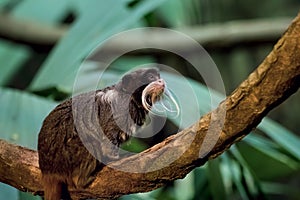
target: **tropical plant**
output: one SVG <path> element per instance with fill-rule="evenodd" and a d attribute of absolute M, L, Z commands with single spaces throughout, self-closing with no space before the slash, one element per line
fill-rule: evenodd
<path fill-rule="evenodd" d="M 181 1 L 146 0 L 142 1 L 123 0 L 118 3 L 104 0 L 92 0 L 88 1 L 72 0 L 47 0 L 43 1 L 27 0 L 1 0 L 0 5 L 0 15 L 12 18 L 25 24 L 25 28 L 32 29 L 43 27 L 52 27 L 55 31 L 63 24 L 69 28 L 58 37 L 59 41 L 43 40 L 38 41 L 34 36 L 15 38 L 5 34 L 0 23 L 0 32 L 5 35 L 0 41 L 0 58 L 1 62 L 0 85 L 0 138 L 35 150 L 37 145 L 37 136 L 43 120 L 50 110 L 62 100 L 72 95 L 77 74 L 82 62 L 94 48 L 116 33 L 132 28 L 153 25 L 163 25 L 174 28 L 194 25 L 198 23 L 222 22 L 222 12 L 215 16 L 205 11 L 206 15 L 201 12 L 205 6 L 213 10 L 216 2 L 190 0 L 185 2 Z M 300 195 L 297 186 L 287 186 L 277 179 L 300 172 L 300 138 L 282 125 L 266 117 L 260 124 L 256 130 L 217 159 L 208 162 L 205 166 L 195 169 L 184 179 L 149 193 L 128 195 L 120 199 L 206 199 L 247 199 L 264 198 L 274 195 L 283 195 L 292 199 Z M 125 72 L 135 66 L 159 60 L 157 55 L 144 55 L 142 52 L 139 56 L 125 55 L 112 64 L 109 72 L 105 73 L 97 87 L 101 87 L 112 84 Z M 188 74 L 187 80 L 195 92 L 197 101 L 192 101 L 188 98 L 182 103 L 192 107 L 198 103 L 200 113 L 206 113 L 211 110 L 209 98 L 221 100 L 225 98 L 217 92 L 208 93 L 207 89 L 199 80 L 193 80 L 192 75 Z M 104 71 L 102 67 L 90 65 L 77 86 L 82 91 L 94 89 L 93 83 L 100 78 L 96 76 Z M 9 199 L 40 199 L 29 194 L 18 191 L 6 185 L 0 184 L 0 196 Z M 172 73 L 163 72 L 163 76 L 172 84 L 176 84 L 174 91 L 184 91 L 182 80 Z M 231 59 L 238 64 L 249 65 L 246 61 L 249 55 L 241 53 L 237 54 L 232 50 Z M 141 150 L 148 147 L 146 142 L 136 141 L 131 148 Z M 182 129 L 189 125 L 170 118 L 171 123 Z M 26 35 L 26 31 L 19 29 L 11 33 L 19 36 Z M 223 55 L 215 55 L 218 66 L 222 66 Z M 227 16 L 226 20 L 238 19 L 239 12 L 232 16 Z M 291 5 L 284 1 L 278 1 L 274 6 Z M 250 69 L 239 69 L 244 76 Z M 265 47 L 261 51 L 263 55 L 270 47 Z M 185 118 L 185 122 L 193 122 L 193 118 Z M 224 0 L 219 5 L 227 8 Z M 261 7 L 258 16 L 263 15 Z M 51 33 L 44 29 L 46 35 Z M 175 66 L 178 70 L 181 66 Z"/>

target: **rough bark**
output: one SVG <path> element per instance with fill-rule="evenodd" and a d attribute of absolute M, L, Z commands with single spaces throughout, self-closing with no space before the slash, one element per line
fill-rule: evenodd
<path fill-rule="evenodd" d="M 194 168 L 202 165 L 208 160 L 214 158 L 222 153 L 233 144 L 241 139 L 257 126 L 264 116 L 272 109 L 296 92 L 300 85 L 300 14 L 299 14 L 282 37 L 274 47 L 272 51 L 255 71 L 229 96 L 221 103 L 217 109 L 205 115 L 194 125 L 168 138 L 164 141 L 141 153 L 113 163 L 109 166 L 104 167 L 102 171 L 98 174 L 96 180 L 86 189 L 81 191 L 75 190 L 71 190 L 71 195 L 76 198 L 113 198 L 126 194 L 149 191 L 162 186 L 168 182 L 177 179 L 182 178 Z M 21 190 L 36 193 L 42 193 L 42 187 L 40 184 L 40 171 L 38 165 L 36 152 L 28 149 L 9 144 L 4 141 L 0 141 L 0 180 Z M 150 171 L 163 164 L 169 163 L 164 167 L 157 170 Z M 181 156 L 173 162 L 168 163 L 172 158 L 179 155 Z M 144 173 L 129 173 L 133 170 L 140 171 L 144 171 Z M 218 141 L 214 144 L 216 137 Z M 222 117 L 225 113 L 225 119 Z M 208 138 L 206 134 L 210 134 Z M 117 170 L 120 168 L 124 170 Z"/>

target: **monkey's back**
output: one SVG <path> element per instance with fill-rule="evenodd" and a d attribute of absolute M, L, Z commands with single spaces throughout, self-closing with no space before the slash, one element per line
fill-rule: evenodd
<path fill-rule="evenodd" d="M 38 141 L 39 165 L 43 175 L 43 177 L 50 176 L 55 177 L 61 182 L 71 186 L 76 186 L 83 187 L 92 181 L 93 175 L 101 165 L 97 160 L 87 149 L 83 144 L 82 141 L 77 132 L 74 119 L 74 100 L 82 104 L 86 103 L 83 99 L 79 99 L 84 95 L 65 101 L 57 106 L 45 119 L 39 134 Z M 90 94 L 83 94 L 89 98 Z"/>

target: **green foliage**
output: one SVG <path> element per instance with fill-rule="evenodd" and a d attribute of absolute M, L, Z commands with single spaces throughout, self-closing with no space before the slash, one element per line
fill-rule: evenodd
<path fill-rule="evenodd" d="M 11 89 L 0 88 L 0 109 L 1 111 L 0 116 L 0 120 L 1 138 L 5 139 L 12 142 L 35 149 L 37 144 L 37 134 L 41 126 L 43 120 L 49 112 L 57 103 L 34 95 L 29 93 Z"/>
<path fill-rule="evenodd" d="M 29 19 L 52 25 L 60 24 L 71 14 L 74 18 L 74 22 L 70 24 L 70 30 L 53 48 L 35 75 L 28 89 L 23 91 L 7 87 L 15 80 L 15 76 L 27 78 L 20 75 L 20 71 L 32 67 L 25 64 L 37 54 L 27 45 L 21 45 L 4 39 L 0 41 L 0 58 L 1 62 L 0 85 L 0 138 L 35 149 L 37 140 L 37 135 L 44 118 L 58 102 L 53 99 L 60 98 L 57 94 L 64 94 L 71 95 L 77 72 L 83 59 L 88 55 L 91 50 L 104 43 L 110 36 L 123 30 L 149 24 L 164 24 L 170 27 L 180 27 L 206 23 L 219 22 L 234 19 L 277 16 L 287 13 L 287 9 L 281 7 L 293 8 L 288 15 L 294 15 L 295 6 L 291 6 L 294 1 L 277 0 L 271 3 L 257 2 L 262 6 L 252 9 L 253 1 L 218 1 L 190 0 L 186 1 L 170 0 L 149 0 L 139 1 L 125 0 L 117 2 L 105 0 L 46 0 L 42 1 L 30 0 L 0 0 L 0 8 L 15 17 Z M 300 195 L 296 185 L 286 186 L 277 180 L 300 171 L 300 139 L 296 134 L 269 118 L 265 118 L 256 130 L 221 156 L 202 167 L 194 170 L 184 179 L 176 181 L 165 187 L 148 193 L 128 195 L 120 199 L 170 199 L 174 200 L 207 199 L 254 199 L 283 194 L 287 197 L 294 198 Z M 211 110 L 210 102 L 211 98 L 221 101 L 224 97 L 213 91 L 209 91 L 205 86 L 190 78 L 183 79 L 169 72 L 161 72 L 175 94 L 183 94 L 177 99 L 186 99 L 181 104 L 189 115 L 183 117 L 169 120 L 181 129 L 190 125 L 201 115 Z M 253 50 L 246 47 L 240 47 L 229 52 L 212 53 L 212 57 L 216 60 L 228 88 L 233 88 L 252 70 L 247 67 L 241 68 L 241 66 L 256 66 L 270 49 L 269 45 L 254 49 L 257 55 L 253 55 Z M 123 73 L 138 65 L 155 62 L 156 58 L 152 55 L 146 56 L 124 56 L 115 61 L 99 82 L 99 75 L 104 71 L 92 62 L 85 62 L 85 68 L 77 86 L 78 92 L 94 89 L 95 85 L 101 88 L 117 81 Z M 0 184 L 0 198 L 15 199 L 40 199 L 29 194 L 20 192 L 4 184 Z M 147 144 L 134 139 L 130 145 L 124 145 L 124 149 L 137 152 L 147 148 Z M 192 98 L 187 98 L 182 91 L 187 92 L 186 83 L 190 85 L 193 91 Z M 288 115 L 295 120 L 295 111 L 290 113 L 288 109 Z M 232 11 L 232 5 L 240 5 L 236 12 Z M 150 14 L 156 17 L 143 18 Z M 291 127 L 297 123 L 287 124 Z M 148 20 L 157 20 L 152 22 Z"/>
<path fill-rule="evenodd" d="M 0 85 L 5 85 L 10 79 L 13 75 L 15 73 L 20 69 L 22 65 L 30 55 L 30 50 L 24 46 L 19 46 L 9 42 L 2 40 L 0 40 L 0 59 L 2 62 L 0 77 Z M 9 58 L 11 59 L 6 59 Z"/>
<path fill-rule="evenodd" d="M 69 31 L 67 36 L 57 45 L 33 81 L 31 88 L 33 90 L 41 90 L 45 88 L 54 86 L 63 91 L 68 92 L 72 91 L 72 87 L 79 67 L 82 61 L 90 52 L 93 49 L 98 45 L 102 43 L 111 36 L 130 27 L 134 27 L 140 18 L 148 12 L 152 10 L 155 6 L 162 2 L 162 0 L 149 0 L 143 1 L 130 10 L 123 4 L 117 4 L 113 1 L 99 0 L 84 1 L 87 2 L 82 4 L 80 15 L 75 23 Z"/>
<path fill-rule="evenodd" d="M 18 1 L 17 7 L 16 5 L 11 12 L 12 15 L 18 18 L 25 18 L 29 20 L 33 20 L 36 21 L 49 24 L 56 24 L 60 22 L 65 16 L 65 15 L 69 13 L 67 12 L 70 7 L 70 2 L 67 0 L 38 1 L 32 0 L 26 0 L 22 1 Z"/>

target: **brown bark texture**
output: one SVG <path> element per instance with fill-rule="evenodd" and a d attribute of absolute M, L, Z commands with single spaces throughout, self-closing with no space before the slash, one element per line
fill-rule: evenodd
<path fill-rule="evenodd" d="M 229 96 L 219 105 L 217 109 L 205 115 L 196 123 L 192 126 L 168 138 L 162 142 L 143 152 L 112 163 L 101 170 L 97 176 L 96 180 L 87 188 L 83 190 L 70 189 L 72 197 L 76 199 L 83 198 L 101 198 L 105 199 L 118 197 L 125 194 L 150 191 L 160 187 L 171 181 L 185 177 L 191 170 L 202 165 L 210 159 L 214 158 L 221 154 L 233 144 L 240 140 L 256 127 L 267 113 L 297 91 L 300 85 L 300 13 L 291 24 L 280 40 L 276 44 L 271 52 L 254 72 Z M 6 183 L 23 191 L 27 191 L 37 194 L 42 194 L 43 190 L 40 180 L 41 174 L 38 165 L 38 157 L 35 151 L 7 143 L 0 139 L 0 181 Z"/>

